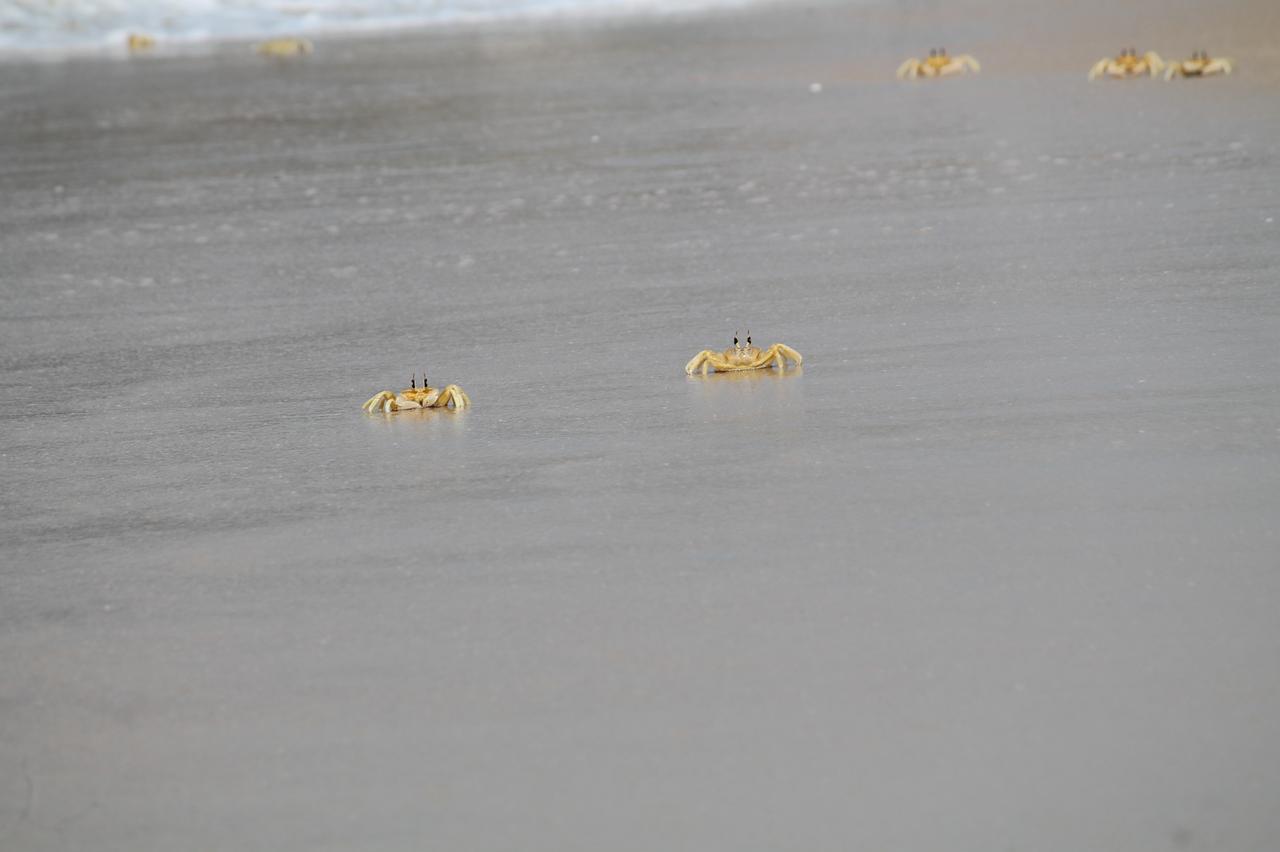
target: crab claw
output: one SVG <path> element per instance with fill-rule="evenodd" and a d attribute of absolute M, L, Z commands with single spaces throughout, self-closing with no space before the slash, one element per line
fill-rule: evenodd
<path fill-rule="evenodd" d="M 455 409 L 465 408 L 470 406 L 470 400 L 466 393 L 456 384 L 450 384 L 441 390 L 434 407 L 447 407 L 451 402 Z"/>
<path fill-rule="evenodd" d="M 788 360 L 792 362 L 798 367 L 803 363 L 803 358 L 796 350 L 784 344 L 778 343 L 771 347 L 767 353 L 766 363 L 771 362 L 781 370 L 786 370 Z"/>

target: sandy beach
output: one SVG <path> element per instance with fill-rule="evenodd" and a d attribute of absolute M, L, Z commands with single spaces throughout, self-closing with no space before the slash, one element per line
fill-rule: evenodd
<path fill-rule="evenodd" d="M 1280 108 L 1280 12 L 1274 4 L 963 3 L 784 5 L 692 16 L 460 28 L 367 39 L 321 39 L 301 62 L 269 61 L 238 45 L 136 59 L 0 64 L 0 848 L 7 850 L 637 850 L 1261 850 L 1280 844 Z M 1130 44 L 1178 58 L 1202 48 L 1237 59 L 1227 79 L 1087 83 L 1091 62 Z M 749 328 L 757 343 L 787 342 L 806 356 L 798 372 L 686 378 L 685 361 Z M 359 403 L 420 373 L 467 388 L 473 409 L 366 416 Z M 982 74 L 930 84 L 894 81 L 898 62 L 935 44 L 979 57 Z"/>

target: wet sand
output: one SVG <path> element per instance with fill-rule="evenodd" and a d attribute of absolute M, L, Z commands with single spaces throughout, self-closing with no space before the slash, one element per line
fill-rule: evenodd
<path fill-rule="evenodd" d="M 0 501 L 0 847 L 7 849 L 660 849 L 1253 850 L 1280 845 L 1280 533 L 1280 70 L 1269 3 L 1205 8 L 1084 4 L 1065 10 L 971 3 L 790 8 L 608 25 L 491 28 L 319 44 L 303 63 L 275 63 L 232 48 L 194 56 L 0 67 Z M 1199 48 L 1235 55 L 1239 71 L 1227 80 L 1086 84 L 1090 62 L 1129 43 L 1181 56 Z M 799 373 L 685 378 L 685 360 L 746 330 L 804 353 Z M 424 370 L 471 393 L 473 410 L 365 417 L 359 402 Z M 940 43 L 983 60 L 980 77 L 911 86 L 890 79 L 901 58 Z"/>

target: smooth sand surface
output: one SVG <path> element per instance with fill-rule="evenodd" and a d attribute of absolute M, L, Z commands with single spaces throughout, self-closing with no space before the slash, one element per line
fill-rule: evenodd
<path fill-rule="evenodd" d="M 963 3 L 783 8 L 662 21 L 468 30 L 371 41 L 322 41 L 304 62 L 270 62 L 237 47 L 191 56 L 0 67 L 0 848 L 7 850 L 1094 850 L 1280 848 L 1280 77 L 1275 4 Z M 1129 44 L 1181 56 L 1201 47 L 1239 61 L 1228 79 L 1086 84 L 1090 63 Z M 786 342 L 806 355 L 801 373 L 686 378 L 685 360 L 749 327 L 757 343 Z M 359 403 L 423 370 L 472 394 L 473 410 L 366 417 Z M 981 76 L 913 86 L 891 79 L 900 59 L 939 44 L 980 57 Z"/>

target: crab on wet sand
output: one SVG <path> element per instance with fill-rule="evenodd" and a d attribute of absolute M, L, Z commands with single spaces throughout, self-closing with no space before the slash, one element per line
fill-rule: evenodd
<path fill-rule="evenodd" d="M 980 65 L 972 55 L 964 54 L 950 57 L 945 48 L 930 49 L 929 57 L 921 59 L 911 58 L 904 61 L 897 71 L 897 77 L 901 79 L 930 78 L 949 76 L 955 74 L 980 71 Z"/>
<path fill-rule="evenodd" d="M 304 38 L 282 37 L 261 42 L 255 45 L 255 50 L 259 55 L 281 58 L 287 58 L 310 54 L 315 50 L 312 42 Z"/>
<path fill-rule="evenodd" d="M 1226 58 L 1211 58 L 1205 50 L 1195 51 L 1189 60 L 1171 62 L 1165 73 L 1165 81 L 1171 80 L 1174 76 L 1185 77 L 1199 77 L 1220 74 L 1230 74 L 1233 69 L 1233 60 Z"/>
<path fill-rule="evenodd" d="M 1089 81 L 1101 76 L 1121 79 L 1142 76 L 1157 76 L 1164 68 L 1166 63 L 1153 51 L 1149 51 L 1139 56 L 1135 48 L 1125 48 L 1115 57 L 1101 59 L 1093 65 L 1088 75 Z"/>
<path fill-rule="evenodd" d="M 690 360 L 684 369 L 689 376 L 700 370 L 704 375 L 710 371 L 729 372 L 768 368 L 775 365 L 781 370 L 785 370 L 789 361 L 800 367 L 803 357 L 797 351 L 782 343 L 776 343 L 763 351 L 753 345 L 749 330 L 744 344 L 740 344 L 739 339 L 735 334 L 732 347 L 719 352 L 708 350 L 701 351 Z"/>
<path fill-rule="evenodd" d="M 149 51 L 156 46 L 156 39 L 149 34 L 136 32 L 129 32 L 126 38 L 126 47 L 130 53 L 141 53 Z"/>
<path fill-rule="evenodd" d="M 403 410 L 427 408 L 446 408 L 452 405 L 456 410 L 470 406 L 470 399 L 458 385 L 450 384 L 441 389 L 432 388 L 427 385 L 425 370 L 422 386 L 418 387 L 416 383 L 416 372 L 411 379 L 411 387 L 398 392 L 382 391 L 372 397 L 362 406 L 365 411 L 371 413 L 377 412 L 392 413 Z"/>

